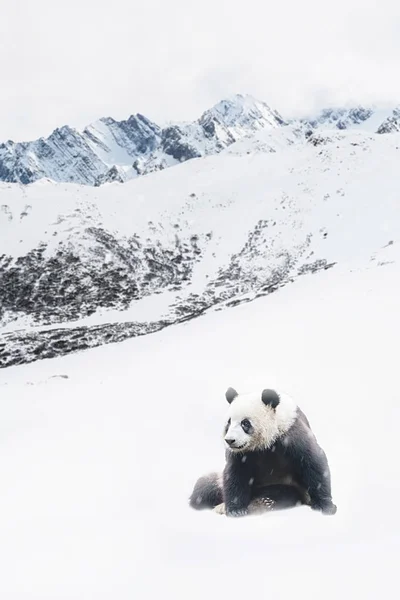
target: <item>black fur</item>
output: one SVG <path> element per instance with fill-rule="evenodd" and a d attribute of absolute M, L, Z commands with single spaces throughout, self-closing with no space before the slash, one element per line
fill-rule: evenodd
<path fill-rule="evenodd" d="M 247 454 L 234 453 L 227 450 L 227 462 L 223 474 L 223 496 L 227 515 L 233 516 L 237 513 L 246 514 L 249 505 L 253 495 L 253 489 L 255 472 L 253 467 L 253 463 L 251 453 Z M 250 461 L 247 460 L 250 455 Z"/>
<path fill-rule="evenodd" d="M 276 443 L 276 451 L 282 454 L 289 459 L 293 472 L 294 477 L 308 494 L 310 498 L 310 504 L 313 509 L 321 511 L 326 514 L 335 514 L 336 508 L 332 501 L 330 471 L 327 458 L 324 452 L 317 442 L 311 430 L 302 419 L 298 419 L 285 436 Z"/>
<path fill-rule="evenodd" d="M 278 405 L 280 401 L 280 400 L 279 396 L 275 390 L 268 389 L 264 389 L 262 392 L 261 398 L 264 404 L 268 405 L 275 409 Z"/>
<path fill-rule="evenodd" d="M 223 495 L 222 488 L 219 481 L 221 476 L 217 473 L 212 473 L 198 479 L 189 500 L 190 506 L 198 510 L 214 508 L 214 507 L 223 502 Z"/>
<path fill-rule="evenodd" d="M 230 405 L 233 400 L 234 400 L 234 398 L 238 396 L 238 394 L 236 390 L 231 387 L 229 387 L 225 394 L 226 399 Z"/>

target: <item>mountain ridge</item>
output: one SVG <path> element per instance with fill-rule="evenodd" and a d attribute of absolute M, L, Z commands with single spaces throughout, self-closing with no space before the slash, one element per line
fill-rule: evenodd
<path fill-rule="evenodd" d="M 117 121 L 110 117 L 101 118 L 80 130 L 66 125 L 56 129 L 47 137 L 28 142 L 14 142 L 10 140 L 0 145 L 0 181 L 28 184 L 42 178 L 47 178 L 60 182 L 68 182 L 96 186 L 112 181 L 122 182 L 194 158 L 216 153 L 238 140 L 265 127 L 276 127 L 284 123 L 283 118 L 266 104 L 248 96 L 237 94 L 230 99 L 221 101 L 206 111 L 193 123 L 170 124 L 162 128 L 139 113 L 121 121 Z"/>
<path fill-rule="evenodd" d="M 110 182 L 124 183 L 131 179 L 173 166 L 192 159 L 219 153 L 226 148 L 260 131 L 274 129 L 291 125 L 306 132 L 307 128 L 312 131 L 319 130 L 361 128 L 371 132 L 390 133 L 400 130 L 400 107 L 382 109 L 361 106 L 323 109 L 312 116 L 286 120 L 267 104 L 247 95 L 237 94 L 214 105 L 193 122 L 171 123 L 161 127 L 140 113 L 134 114 L 124 120 L 118 121 L 110 117 L 102 117 L 80 130 L 67 125 L 57 128 L 46 138 L 42 137 L 30 142 L 14 142 L 10 140 L 0 145 L 0 181 L 19 183 L 26 185 L 43 178 L 65 183 L 75 183 L 97 187 Z"/>

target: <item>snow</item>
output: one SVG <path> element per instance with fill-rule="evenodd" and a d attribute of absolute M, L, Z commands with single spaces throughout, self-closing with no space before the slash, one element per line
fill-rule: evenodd
<path fill-rule="evenodd" d="M 0 532 L 0 597 L 9 600 L 123 600 L 154 598 L 195 600 L 226 595 L 334 600 L 340 597 L 374 599 L 396 588 L 399 538 L 398 426 L 400 411 L 398 384 L 400 220 L 398 171 L 400 134 L 379 135 L 357 128 L 351 131 L 323 131 L 318 146 L 300 140 L 292 126 L 258 132 L 214 156 L 199 159 L 125 183 L 93 188 L 42 180 L 28 186 L 1 184 L 0 253 L 21 257 L 44 241 L 50 254 L 61 240 L 91 252 L 85 228 L 98 225 L 123 237 L 139 234 L 152 240 L 174 240 L 176 224 L 188 234 L 213 234 L 194 271 L 187 292 L 199 291 L 243 248 L 259 219 L 276 223 L 263 231 L 263 244 L 243 264 L 250 272 L 276 267 L 285 251 L 298 252 L 306 264 L 320 258 L 338 263 L 332 269 L 300 277 L 275 293 L 231 309 L 209 311 L 201 317 L 151 335 L 56 359 L 0 370 Z M 197 476 L 224 467 L 222 432 L 226 410 L 225 391 L 230 385 L 243 394 L 275 385 L 295 398 L 307 416 L 330 462 L 336 516 L 324 517 L 305 507 L 283 513 L 235 520 L 190 510 L 187 501 Z M 183 292 L 167 291 L 133 302 L 127 311 L 104 310 L 82 320 L 85 324 L 161 317 Z"/>
<path fill-rule="evenodd" d="M 352 597 L 374 599 L 397 586 L 397 554 L 399 541 L 397 436 L 399 418 L 397 341 L 400 335 L 399 307 L 398 248 L 394 243 L 377 253 L 390 253 L 391 261 L 365 260 L 303 277 L 273 295 L 233 309 L 216 312 L 159 333 L 65 357 L 0 371 L 0 437 L 2 448 L 0 464 L 1 596 L 8 600 L 61 599 L 200 598 L 226 595 L 283 598 L 332 599 Z M 242 393 L 278 384 L 295 398 L 306 413 L 329 459 L 338 514 L 326 518 L 305 507 L 288 512 L 235 520 L 190 510 L 186 502 L 197 476 L 223 466 L 222 431 L 226 409 L 225 390 L 230 384 Z M 359 245 L 359 232 L 353 231 L 354 248 Z"/>
<path fill-rule="evenodd" d="M 285 121 L 278 112 L 262 102 L 249 95 L 236 94 L 219 102 L 191 123 L 171 123 L 163 129 L 140 114 L 130 116 L 127 120 L 118 122 L 110 117 L 103 117 L 81 130 L 77 130 L 67 125 L 56 129 L 48 138 L 41 138 L 32 142 L 16 143 L 9 141 L 0 145 L 0 167 L 2 180 L 29 183 L 42 178 L 48 178 L 60 182 L 72 182 L 91 186 L 103 185 L 113 180 L 116 172 L 119 180 L 124 182 L 152 172 L 175 166 L 186 160 L 218 153 L 232 144 L 261 131 L 270 132 L 274 138 L 274 130 L 285 129 Z M 398 113 L 398 106 L 383 105 L 375 107 L 350 106 L 325 109 L 314 115 L 308 115 L 298 121 L 292 120 L 293 128 L 315 127 L 321 131 L 345 127 L 352 130 L 374 133 L 391 117 Z M 269 145 L 268 141 L 261 144 L 272 152 L 275 144 Z"/>
<path fill-rule="evenodd" d="M 381 124 L 385 122 L 387 118 L 393 116 L 393 107 L 388 108 L 376 108 L 373 113 L 368 119 L 361 123 L 354 126 L 356 130 L 357 129 L 361 129 L 367 132 L 374 133 L 377 131 Z"/>
<path fill-rule="evenodd" d="M 276 117 L 282 118 L 265 103 L 257 100 L 250 95 L 237 94 L 229 98 L 218 103 L 211 109 L 208 112 L 217 116 L 228 126 L 233 126 L 242 125 L 242 121 L 247 122 L 252 115 L 256 115 L 269 123 L 271 127 L 278 127 Z"/>
<path fill-rule="evenodd" d="M 112 128 L 106 119 L 100 119 L 87 127 L 86 130 L 93 138 L 88 136 L 88 144 L 103 162 L 111 168 L 114 164 L 131 166 L 133 161 L 132 155 L 128 152 L 126 148 L 122 147 L 115 138 Z"/>
<path fill-rule="evenodd" d="M 3 180 L 30 183 L 46 176 L 55 181 L 91 185 L 107 182 L 110 168 L 117 169 L 125 182 L 138 176 L 137 165 L 141 175 L 166 168 L 193 157 L 217 153 L 228 145 L 242 137 L 264 128 L 279 127 L 284 120 L 266 104 L 251 97 L 239 94 L 217 104 L 192 123 L 171 126 L 169 133 L 139 114 L 130 116 L 128 120 L 119 122 L 109 117 L 101 118 L 80 131 L 66 125 L 57 129 L 46 139 L 42 138 L 32 142 L 0 144 L 0 164 Z M 179 160 L 173 159 L 178 154 Z"/>
<path fill-rule="evenodd" d="M 272 268 L 281 264 L 286 252 L 302 257 L 302 263 L 324 258 L 329 262 L 353 261 L 356 265 L 392 240 L 398 240 L 399 222 L 398 199 L 400 191 L 398 179 L 392 176 L 398 169 L 400 134 L 384 136 L 357 131 L 319 133 L 326 143 L 316 146 L 298 139 L 292 127 L 282 128 L 260 132 L 253 137 L 239 142 L 217 155 L 189 161 L 175 168 L 155 173 L 123 184 L 108 184 L 99 188 L 41 181 L 26 186 L 0 183 L 3 205 L 0 211 L 0 252 L 18 258 L 44 242 L 47 255 L 55 252 L 61 243 L 70 244 L 81 255 L 90 255 L 93 242 L 86 228 L 99 227 L 116 235 L 121 242 L 134 234 L 172 247 L 175 243 L 175 235 L 209 235 L 210 239 L 203 243 L 202 255 L 194 267 L 189 285 L 180 295 L 203 292 L 209 282 L 228 266 L 233 256 L 241 252 L 258 222 L 268 220 L 268 226 L 259 234 L 258 256 L 241 254 L 241 265 L 247 273 L 265 272 L 265 279 Z M 168 292 L 150 305 L 135 300 L 124 314 L 100 310 L 89 322 L 102 322 L 106 319 L 133 320 L 148 312 L 159 318 L 168 312 L 168 306 L 176 300 L 176 294 Z M 363 224 L 356 245 L 354 239 L 361 219 Z M 21 321 L 11 327 L 21 327 Z"/>

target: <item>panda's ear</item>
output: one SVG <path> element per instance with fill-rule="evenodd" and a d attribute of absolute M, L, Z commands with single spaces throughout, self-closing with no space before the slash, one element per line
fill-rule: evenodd
<path fill-rule="evenodd" d="M 262 392 L 261 397 L 262 401 L 265 405 L 270 406 L 274 409 L 279 405 L 280 399 L 278 394 L 275 390 L 269 389 L 264 389 Z"/>
<path fill-rule="evenodd" d="M 229 387 L 226 392 L 225 394 L 226 400 L 228 401 L 229 405 L 238 395 L 237 391 L 231 387 Z"/>

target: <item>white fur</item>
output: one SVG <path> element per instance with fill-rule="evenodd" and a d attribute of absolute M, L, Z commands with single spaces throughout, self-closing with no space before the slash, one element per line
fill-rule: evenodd
<path fill-rule="evenodd" d="M 232 420 L 224 439 L 235 439 L 235 447 L 228 447 L 233 451 L 240 452 L 245 450 L 250 451 L 259 450 L 269 448 L 280 437 L 288 431 L 296 419 L 297 406 L 291 398 L 285 394 L 278 393 L 280 401 L 276 409 L 263 403 L 261 397 L 261 390 L 260 392 L 248 394 L 240 394 L 230 403 L 228 417 Z M 242 420 L 247 418 L 251 423 L 254 431 L 249 434 L 245 433 L 241 425 Z"/>

